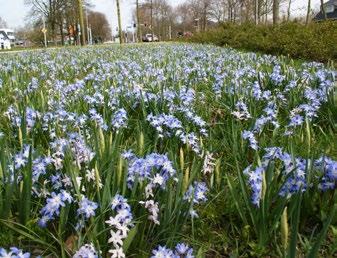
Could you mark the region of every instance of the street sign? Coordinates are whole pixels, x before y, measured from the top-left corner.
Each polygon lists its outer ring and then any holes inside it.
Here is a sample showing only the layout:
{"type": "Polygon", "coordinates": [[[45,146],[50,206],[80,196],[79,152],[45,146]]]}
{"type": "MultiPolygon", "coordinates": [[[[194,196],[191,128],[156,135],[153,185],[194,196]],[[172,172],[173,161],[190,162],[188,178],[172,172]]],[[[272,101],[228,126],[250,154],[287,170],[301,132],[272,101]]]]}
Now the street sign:
{"type": "Polygon", "coordinates": [[[47,33],[47,29],[44,28],[40,31],[42,31],[42,33],[47,33]]]}

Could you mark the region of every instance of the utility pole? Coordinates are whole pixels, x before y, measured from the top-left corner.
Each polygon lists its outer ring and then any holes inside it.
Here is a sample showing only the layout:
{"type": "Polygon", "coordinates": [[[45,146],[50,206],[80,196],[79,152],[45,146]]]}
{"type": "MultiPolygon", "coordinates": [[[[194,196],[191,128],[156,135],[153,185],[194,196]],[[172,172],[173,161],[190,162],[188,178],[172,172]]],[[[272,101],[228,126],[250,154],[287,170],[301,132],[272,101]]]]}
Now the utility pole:
{"type": "Polygon", "coordinates": [[[80,21],[81,35],[81,45],[84,46],[86,41],[86,37],[84,27],[85,29],[84,24],[83,13],[83,9],[82,0],[78,0],[79,16],[80,21]]]}
{"type": "Polygon", "coordinates": [[[121,21],[120,6],[119,0],[116,0],[117,9],[118,23],[118,28],[119,36],[120,44],[124,43],[123,42],[122,31],[121,21]]]}

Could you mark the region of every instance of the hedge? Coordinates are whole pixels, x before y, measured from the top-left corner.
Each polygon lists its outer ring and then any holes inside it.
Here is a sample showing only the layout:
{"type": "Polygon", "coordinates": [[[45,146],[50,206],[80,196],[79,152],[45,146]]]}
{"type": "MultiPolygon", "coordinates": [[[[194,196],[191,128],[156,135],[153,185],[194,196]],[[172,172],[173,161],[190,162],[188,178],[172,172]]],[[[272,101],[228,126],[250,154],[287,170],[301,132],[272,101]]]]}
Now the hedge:
{"type": "Polygon", "coordinates": [[[222,24],[218,27],[205,32],[199,33],[190,38],[189,41],[203,43],[212,43],[221,46],[229,46],[235,48],[275,55],[284,55],[300,59],[327,62],[331,60],[337,62],[337,21],[324,21],[326,22],[311,23],[307,25],[294,22],[284,23],[275,26],[269,25],[241,24],[236,24],[228,23],[222,24]]]}

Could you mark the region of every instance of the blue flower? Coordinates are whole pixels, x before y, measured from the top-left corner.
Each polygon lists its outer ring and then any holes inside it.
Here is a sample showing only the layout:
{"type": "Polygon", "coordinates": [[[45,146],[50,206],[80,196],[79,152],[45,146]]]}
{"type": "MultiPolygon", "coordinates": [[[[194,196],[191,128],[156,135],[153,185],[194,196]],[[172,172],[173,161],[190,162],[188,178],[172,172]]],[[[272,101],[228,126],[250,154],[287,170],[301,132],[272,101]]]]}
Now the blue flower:
{"type": "Polygon", "coordinates": [[[87,219],[89,219],[91,217],[95,216],[95,211],[98,207],[98,204],[94,202],[89,200],[84,196],[82,196],[82,198],[80,202],[79,203],[79,208],[77,209],[77,213],[78,215],[82,215],[87,219]]]}
{"type": "Polygon", "coordinates": [[[100,253],[96,251],[94,246],[92,245],[94,244],[85,244],[84,246],[80,247],[80,249],[74,254],[73,258],[96,258],[100,257],[100,253]]]}
{"type": "MultiPolygon", "coordinates": [[[[164,189],[167,181],[171,178],[173,178],[176,173],[172,163],[168,158],[167,155],[163,155],[154,153],[148,155],[144,158],[135,158],[130,161],[128,169],[128,175],[127,179],[129,188],[131,188],[136,178],[141,181],[148,180],[151,182],[154,181],[157,175],[161,176],[163,180],[160,185],[164,189]]],[[[156,185],[155,181],[153,185],[156,185]]]]}
{"type": "Polygon", "coordinates": [[[59,215],[61,207],[65,207],[66,203],[66,202],[70,204],[71,203],[73,199],[70,194],[66,191],[65,190],[61,190],[61,192],[57,194],[54,192],[51,193],[51,197],[47,198],[47,202],[45,206],[41,209],[40,213],[42,216],[38,222],[39,226],[44,227],[45,227],[47,223],[49,220],[53,220],[55,217],[59,215]]]}
{"type": "Polygon", "coordinates": [[[319,159],[315,160],[314,164],[315,168],[323,173],[323,176],[318,186],[322,191],[331,190],[335,189],[337,186],[337,161],[335,161],[327,157],[324,156],[319,159]]]}
{"type": "Polygon", "coordinates": [[[251,166],[250,166],[246,168],[243,173],[248,176],[248,183],[250,186],[252,193],[251,200],[254,205],[258,207],[259,207],[261,198],[263,181],[263,175],[265,172],[264,168],[262,167],[258,167],[252,171],[251,166]]]}
{"type": "Polygon", "coordinates": [[[208,201],[207,200],[206,194],[208,191],[208,187],[207,189],[206,183],[202,182],[194,182],[193,185],[190,185],[186,193],[185,193],[183,198],[184,200],[193,201],[194,204],[197,204],[208,201]]]}
{"type": "Polygon", "coordinates": [[[249,146],[253,149],[256,150],[259,148],[258,145],[257,141],[254,134],[250,131],[244,130],[242,133],[242,138],[244,139],[248,139],[250,144],[249,146]]]}
{"type": "Polygon", "coordinates": [[[151,258],[176,258],[176,257],[171,249],[170,249],[165,246],[158,246],[157,248],[152,251],[152,255],[151,258]]]}
{"type": "Polygon", "coordinates": [[[7,257],[14,258],[30,258],[31,254],[27,252],[25,253],[24,254],[23,250],[19,249],[16,247],[12,247],[11,246],[10,251],[6,251],[4,248],[0,248],[0,258],[9,258],[7,257]]]}
{"type": "Polygon", "coordinates": [[[187,244],[183,243],[178,243],[175,248],[175,254],[179,257],[189,258],[193,258],[194,257],[193,254],[193,249],[188,246],[187,244]]]}
{"type": "Polygon", "coordinates": [[[304,120],[302,116],[297,114],[298,115],[293,116],[290,121],[289,126],[294,127],[299,126],[303,124],[304,120]]]}
{"type": "Polygon", "coordinates": [[[111,124],[112,124],[113,128],[117,129],[117,130],[121,128],[126,127],[127,123],[127,113],[125,109],[124,108],[120,108],[122,109],[119,109],[114,113],[111,124]]]}

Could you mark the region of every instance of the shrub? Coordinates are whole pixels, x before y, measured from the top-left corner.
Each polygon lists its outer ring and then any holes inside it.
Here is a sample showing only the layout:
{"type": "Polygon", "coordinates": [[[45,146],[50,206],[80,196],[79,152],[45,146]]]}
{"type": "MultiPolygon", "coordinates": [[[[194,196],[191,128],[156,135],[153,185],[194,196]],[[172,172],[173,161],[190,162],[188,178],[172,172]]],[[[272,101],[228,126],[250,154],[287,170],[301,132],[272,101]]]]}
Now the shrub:
{"type": "Polygon", "coordinates": [[[235,48],[266,53],[266,54],[285,55],[295,58],[325,62],[330,60],[337,61],[337,22],[331,21],[325,21],[327,22],[312,23],[307,26],[296,22],[286,22],[275,26],[269,25],[257,25],[249,23],[239,24],[225,23],[214,29],[194,35],[189,41],[203,43],[210,43],[221,46],[229,46],[235,48]]]}

